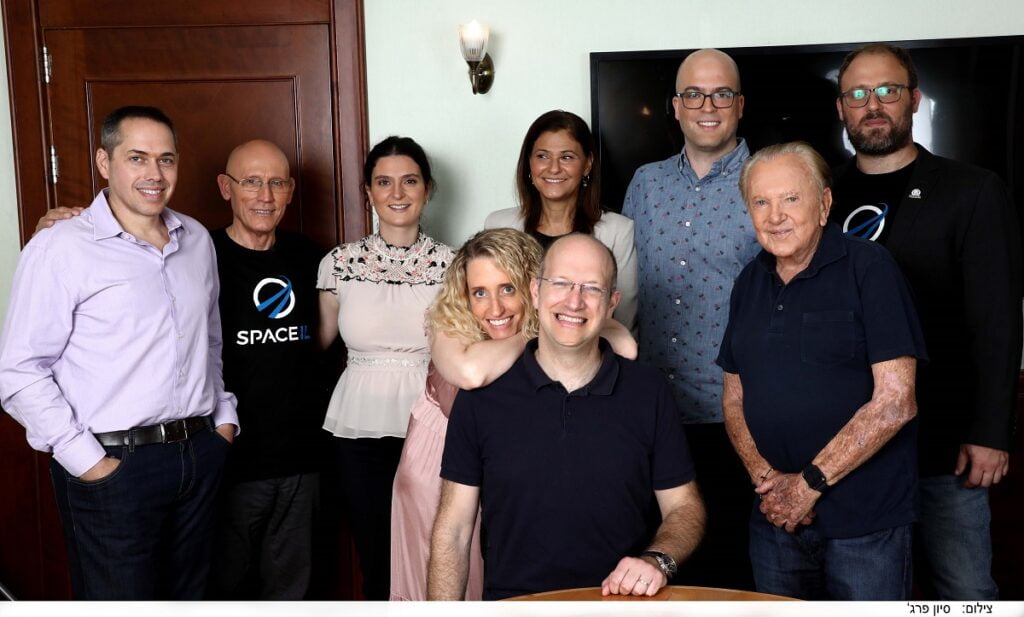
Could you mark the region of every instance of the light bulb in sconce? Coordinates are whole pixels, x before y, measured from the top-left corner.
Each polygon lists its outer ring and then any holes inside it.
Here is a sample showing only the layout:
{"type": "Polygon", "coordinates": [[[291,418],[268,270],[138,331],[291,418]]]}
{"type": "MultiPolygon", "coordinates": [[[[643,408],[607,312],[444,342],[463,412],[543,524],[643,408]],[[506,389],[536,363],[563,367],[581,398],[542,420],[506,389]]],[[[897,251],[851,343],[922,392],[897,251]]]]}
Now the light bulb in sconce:
{"type": "Polygon", "coordinates": [[[493,83],[494,75],[494,65],[486,50],[489,37],[489,28],[474,20],[469,23],[459,26],[459,39],[462,56],[469,66],[469,73],[473,94],[480,94],[488,92],[493,83]]]}

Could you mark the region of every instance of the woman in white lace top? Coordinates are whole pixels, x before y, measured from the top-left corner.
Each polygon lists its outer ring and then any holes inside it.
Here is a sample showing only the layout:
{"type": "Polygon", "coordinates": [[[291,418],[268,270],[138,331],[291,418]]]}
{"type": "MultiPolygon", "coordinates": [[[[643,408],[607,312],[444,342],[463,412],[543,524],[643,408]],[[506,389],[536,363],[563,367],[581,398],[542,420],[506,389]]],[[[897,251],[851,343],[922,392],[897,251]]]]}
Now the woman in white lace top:
{"type": "Polygon", "coordinates": [[[409,138],[392,136],[378,144],[369,152],[364,168],[365,193],[379,220],[378,232],[359,241],[338,246],[321,261],[318,276],[321,310],[321,343],[326,346],[340,335],[347,349],[347,364],[334,390],[323,427],[335,435],[335,451],[364,580],[363,591],[368,600],[388,600],[391,490],[413,402],[422,390],[430,357],[423,315],[440,288],[443,273],[452,259],[453,250],[420,232],[419,219],[434,187],[429,162],[421,147],[409,138]]]}

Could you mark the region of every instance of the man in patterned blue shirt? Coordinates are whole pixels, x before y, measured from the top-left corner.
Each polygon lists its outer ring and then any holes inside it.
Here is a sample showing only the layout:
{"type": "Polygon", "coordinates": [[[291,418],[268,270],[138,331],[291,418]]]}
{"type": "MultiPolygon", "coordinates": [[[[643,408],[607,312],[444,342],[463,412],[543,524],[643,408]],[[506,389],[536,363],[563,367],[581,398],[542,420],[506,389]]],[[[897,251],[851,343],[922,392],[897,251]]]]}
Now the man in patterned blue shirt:
{"type": "Polygon", "coordinates": [[[747,522],[753,495],[751,484],[726,435],[721,404],[721,372],[714,364],[728,319],[729,298],[734,279],[760,249],[739,191],[739,172],[749,153],[746,143],[736,135],[744,104],[737,65],[726,53],[708,48],[692,53],[679,65],[673,107],[686,141],[681,155],[639,167],[627,191],[622,212],[634,220],[639,272],[639,359],[662,370],[669,379],[685,423],[698,479],[707,505],[708,525],[704,543],[679,576],[679,583],[753,589],[747,550],[747,522]]]}

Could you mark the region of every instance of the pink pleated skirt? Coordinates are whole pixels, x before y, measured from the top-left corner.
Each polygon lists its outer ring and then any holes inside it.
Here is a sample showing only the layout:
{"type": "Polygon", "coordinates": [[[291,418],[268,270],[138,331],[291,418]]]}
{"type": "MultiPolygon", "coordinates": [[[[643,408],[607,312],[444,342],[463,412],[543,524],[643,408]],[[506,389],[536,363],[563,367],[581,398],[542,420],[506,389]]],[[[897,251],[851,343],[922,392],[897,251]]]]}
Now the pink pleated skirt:
{"type": "MultiPolygon", "coordinates": [[[[430,538],[440,497],[441,486],[440,469],[448,420],[436,403],[424,392],[414,402],[404,445],[393,488],[391,527],[391,567],[390,600],[418,601],[427,600],[427,570],[430,547],[430,538]]],[[[483,578],[483,563],[479,541],[480,523],[478,516],[472,540],[466,596],[466,600],[480,600],[482,596],[483,578]]]]}

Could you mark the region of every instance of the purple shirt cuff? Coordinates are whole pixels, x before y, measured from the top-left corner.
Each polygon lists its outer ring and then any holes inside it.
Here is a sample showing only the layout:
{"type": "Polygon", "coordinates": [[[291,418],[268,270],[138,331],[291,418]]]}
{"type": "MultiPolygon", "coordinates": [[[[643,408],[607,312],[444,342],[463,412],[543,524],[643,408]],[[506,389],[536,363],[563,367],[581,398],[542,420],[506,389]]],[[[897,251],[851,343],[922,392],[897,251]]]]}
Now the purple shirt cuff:
{"type": "Polygon", "coordinates": [[[236,426],[235,437],[240,433],[240,426],[237,413],[236,404],[236,399],[233,394],[225,393],[225,397],[218,401],[218,404],[212,415],[213,423],[215,428],[225,424],[232,424],[236,426]]]}
{"type": "Polygon", "coordinates": [[[106,452],[103,447],[90,432],[84,431],[72,439],[59,451],[55,450],[53,455],[57,462],[63,466],[68,473],[78,478],[106,456],[106,452]]]}

